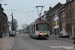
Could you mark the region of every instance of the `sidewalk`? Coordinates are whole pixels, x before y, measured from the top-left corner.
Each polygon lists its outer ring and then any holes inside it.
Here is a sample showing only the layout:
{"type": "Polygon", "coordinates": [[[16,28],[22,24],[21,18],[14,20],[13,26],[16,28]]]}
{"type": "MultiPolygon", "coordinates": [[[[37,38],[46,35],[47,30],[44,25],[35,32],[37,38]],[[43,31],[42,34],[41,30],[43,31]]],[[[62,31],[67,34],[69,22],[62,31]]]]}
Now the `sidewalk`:
{"type": "MultiPolygon", "coordinates": [[[[53,35],[49,35],[52,37],[59,38],[59,35],[57,35],[51,34],[53,35]]],[[[70,36],[68,39],[72,40],[73,38],[73,36],[70,36]]]]}
{"type": "Polygon", "coordinates": [[[0,38],[0,50],[8,50],[12,43],[15,39],[15,37],[10,37],[7,35],[8,36],[3,36],[3,38],[0,38]]]}

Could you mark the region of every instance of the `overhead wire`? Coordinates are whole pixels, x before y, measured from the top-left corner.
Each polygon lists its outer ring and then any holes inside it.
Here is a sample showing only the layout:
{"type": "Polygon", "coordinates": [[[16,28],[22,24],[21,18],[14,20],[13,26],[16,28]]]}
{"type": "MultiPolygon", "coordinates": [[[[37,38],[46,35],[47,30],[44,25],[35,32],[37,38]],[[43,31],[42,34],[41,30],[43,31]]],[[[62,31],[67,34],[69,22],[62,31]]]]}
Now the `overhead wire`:
{"type": "MultiPolygon", "coordinates": [[[[31,14],[27,16],[29,16],[26,21],[28,20],[35,11],[36,9],[30,12],[23,12],[21,11],[23,13],[28,14],[26,13],[31,13],[31,14]]],[[[14,9],[17,10],[22,10],[27,9],[36,8],[32,6],[33,7],[26,8],[14,9]]],[[[44,1],[44,0],[39,4],[40,6],[44,1]]],[[[15,11],[15,12],[19,12],[20,11],[15,11]]],[[[43,5],[46,6],[47,6],[47,5],[43,5]]],[[[51,4],[47,4],[49,5],[51,4]]],[[[33,18],[33,17],[32,16],[32,18],[33,18]]]]}
{"type": "MultiPolygon", "coordinates": [[[[39,16],[38,6],[37,8],[37,12],[38,16],[39,16]]],[[[44,0],[38,5],[39,7],[44,1],[44,0]]],[[[42,10],[41,8],[41,10],[40,13],[42,10]]]]}
{"type": "Polygon", "coordinates": [[[25,8],[15,9],[16,10],[21,10],[19,9],[23,10],[21,9],[27,9],[36,8],[34,7],[27,7],[29,8],[25,8]]]}
{"type": "MultiPolygon", "coordinates": [[[[26,21],[29,19],[34,12],[36,9],[34,10],[33,11],[31,14],[31,16],[30,14],[26,21]]],[[[44,1],[44,0],[39,4],[40,6],[44,1]]]]}
{"type": "Polygon", "coordinates": [[[44,0],[39,4],[40,6],[44,1],[44,0]]]}

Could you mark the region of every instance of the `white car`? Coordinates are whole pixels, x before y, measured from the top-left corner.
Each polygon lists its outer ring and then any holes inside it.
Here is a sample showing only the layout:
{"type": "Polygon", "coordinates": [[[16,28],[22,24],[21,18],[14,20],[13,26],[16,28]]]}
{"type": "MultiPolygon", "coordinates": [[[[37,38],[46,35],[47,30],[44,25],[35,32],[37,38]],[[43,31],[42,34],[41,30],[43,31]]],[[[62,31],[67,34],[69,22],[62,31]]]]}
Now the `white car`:
{"type": "Polygon", "coordinates": [[[62,37],[69,37],[69,33],[65,31],[61,31],[59,34],[60,39],[62,37]]]}

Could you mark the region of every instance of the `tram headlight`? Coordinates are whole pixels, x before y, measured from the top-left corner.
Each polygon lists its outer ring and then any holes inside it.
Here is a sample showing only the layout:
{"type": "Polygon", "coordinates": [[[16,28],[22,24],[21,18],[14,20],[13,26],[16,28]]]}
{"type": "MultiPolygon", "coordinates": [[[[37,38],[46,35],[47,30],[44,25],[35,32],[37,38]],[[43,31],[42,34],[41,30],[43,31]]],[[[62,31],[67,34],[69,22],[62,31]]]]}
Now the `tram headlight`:
{"type": "Polygon", "coordinates": [[[43,35],[41,33],[38,34],[43,35]]]}

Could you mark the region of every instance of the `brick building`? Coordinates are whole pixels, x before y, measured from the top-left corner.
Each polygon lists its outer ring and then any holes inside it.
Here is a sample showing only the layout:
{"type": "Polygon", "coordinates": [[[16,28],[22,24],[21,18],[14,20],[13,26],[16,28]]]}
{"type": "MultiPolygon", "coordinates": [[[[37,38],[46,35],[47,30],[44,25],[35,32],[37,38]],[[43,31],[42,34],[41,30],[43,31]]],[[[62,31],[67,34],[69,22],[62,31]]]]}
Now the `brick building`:
{"type": "Polygon", "coordinates": [[[7,15],[3,12],[4,10],[1,5],[0,3],[0,35],[2,38],[3,33],[7,33],[7,19],[8,21],[7,15]]]}
{"type": "Polygon", "coordinates": [[[67,31],[71,34],[69,35],[73,35],[75,32],[75,0],[67,0],[69,1],[65,0],[67,1],[65,5],[65,9],[66,19],[65,17],[66,21],[66,31],[67,31]]]}
{"type": "Polygon", "coordinates": [[[59,32],[62,31],[66,31],[66,24],[65,19],[66,15],[65,17],[66,13],[65,15],[65,4],[59,9],[58,13],[59,23],[59,28],[60,28],[59,32]]]}
{"type": "Polygon", "coordinates": [[[75,32],[75,0],[66,0],[66,2],[64,6],[60,8],[62,9],[60,9],[58,14],[59,16],[59,21],[61,18],[60,26],[61,30],[60,31],[66,30],[64,31],[66,31],[71,35],[73,35],[75,32]]]}
{"type": "Polygon", "coordinates": [[[8,19],[7,16],[3,11],[2,22],[2,28],[3,32],[2,30],[3,33],[7,33],[7,29],[8,21],[7,23],[8,19]]]}
{"type": "Polygon", "coordinates": [[[61,4],[60,2],[57,4],[52,8],[50,8],[49,12],[48,10],[46,17],[47,15],[47,20],[50,24],[49,27],[50,25],[49,29],[50,27],[50,33],[53,34],[51,33],[58,34],[59,32],[59,25],[57,23],[58,19],[57,12],[56,11],[64,4],[61,4]],[[55,21],[55,26],[54,24],[55,21]]]}

